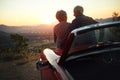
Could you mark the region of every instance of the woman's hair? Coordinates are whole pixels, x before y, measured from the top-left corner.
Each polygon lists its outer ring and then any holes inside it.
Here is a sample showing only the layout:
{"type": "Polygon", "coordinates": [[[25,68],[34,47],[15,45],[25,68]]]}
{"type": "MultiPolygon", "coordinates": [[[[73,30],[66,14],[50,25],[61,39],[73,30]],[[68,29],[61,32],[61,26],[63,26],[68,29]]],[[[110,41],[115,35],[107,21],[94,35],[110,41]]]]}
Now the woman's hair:
{"type": "Polygon", "coordinates": [[[61,10],[59,10],[58,12],[57,10],[56,17],[59,21],[64,21],[67,17],[67,15],[65,11],[61,10]]]}

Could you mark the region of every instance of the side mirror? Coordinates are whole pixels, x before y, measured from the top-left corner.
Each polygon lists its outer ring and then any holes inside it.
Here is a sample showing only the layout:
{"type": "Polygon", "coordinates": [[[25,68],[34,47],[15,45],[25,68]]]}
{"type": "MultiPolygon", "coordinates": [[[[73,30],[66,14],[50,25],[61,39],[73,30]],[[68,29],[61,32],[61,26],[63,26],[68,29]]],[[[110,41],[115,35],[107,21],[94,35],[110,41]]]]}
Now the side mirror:
{"type": "Polygon", "coordinates": [[[44,62],[42,61],[38,61],[36,64],[37,71],[38,70],[40,70],[51,65],[49,63],[48,61],[44,62]]]}

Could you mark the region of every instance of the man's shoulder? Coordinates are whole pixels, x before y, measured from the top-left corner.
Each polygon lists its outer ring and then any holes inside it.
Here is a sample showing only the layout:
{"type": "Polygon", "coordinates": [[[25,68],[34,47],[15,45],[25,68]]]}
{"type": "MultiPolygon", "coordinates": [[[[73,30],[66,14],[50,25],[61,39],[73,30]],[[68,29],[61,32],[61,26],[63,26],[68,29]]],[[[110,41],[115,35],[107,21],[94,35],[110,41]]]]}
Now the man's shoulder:
{"type": "Polygon", "coordinates": [[[89,16],[84,16],[86,21],[93,23],[92,24],[96,23],[98,22],[91,17],[89,16]]]}
{"type": "Polygon", "coordinates": [[[75,18],[72,22],[71,26],[70,27],[78,28],[76,27],[80,26],[83,26],[97,23],[97,21],[96,21],[91,17],[83,15],[80,16],[75,18]]]}
{"type": "Polygon", "coordinates": [[[59,23],[54,26],[54,29],[57,29],[63,27],[69,27],[70,23],[69,22],[65,22],[63,23],[59,23]]]}
{"type": "Polygon", "coordinates": [[[55,27],[58,27],[66,25],[64,26],[69,25],[71,24],[68,22],[62,22],[55,25],[55,27]]]}
{"type": "Polygon", "coordinates": [[[84,20],[87,19],[91,19],[91,17],[83,15],[77,17],[71,22],[75,22],[79,21],[79,22],[84,20]]]}
{"type": "Polygon", "coordinates": [[[86,19],[90,20],[88,19],[94,19],[92,17],[84,15],[80,16],[79,15],[78,19],[83,19],[88,20],[86,19]]]}
{"type": "Polygon", "coordinates": [[[59,27],[61,23],[59,23],[55,25],[54,28],[55,28],[59,27]]]}

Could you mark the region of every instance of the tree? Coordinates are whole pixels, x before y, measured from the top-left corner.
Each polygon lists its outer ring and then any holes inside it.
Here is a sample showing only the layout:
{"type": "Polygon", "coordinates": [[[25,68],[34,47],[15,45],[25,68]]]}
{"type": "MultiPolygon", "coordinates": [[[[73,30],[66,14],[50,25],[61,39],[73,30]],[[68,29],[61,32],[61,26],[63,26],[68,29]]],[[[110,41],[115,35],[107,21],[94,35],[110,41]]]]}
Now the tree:
{"type": "Polygon", "coordinates": [[[113,21],[119,20],[118,19],[119,13],[117,12],[113,12],[112,19],[113,17],[113,21]]]}
{"type": "Polygon", "coordinates": [[[14,51],[18,53],[23,53],[26,49],[27,51],[28,43],[29,40],[28,39],[18,34],[11,34],[10,37],[13,41],[15,45],[14,51]]]}

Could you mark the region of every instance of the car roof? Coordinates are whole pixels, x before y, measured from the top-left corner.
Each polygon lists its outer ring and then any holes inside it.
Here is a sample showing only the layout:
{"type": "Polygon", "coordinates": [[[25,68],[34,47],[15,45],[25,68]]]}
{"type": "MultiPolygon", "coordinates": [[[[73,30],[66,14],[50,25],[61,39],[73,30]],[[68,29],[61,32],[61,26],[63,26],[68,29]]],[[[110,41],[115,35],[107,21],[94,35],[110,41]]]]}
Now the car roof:
{"type": "Polygon", "coordinates": [[[107,22],[94,24],[81,27],[75,29],[71,31],[71,34],[74,34],[75,36],[79,33],[83,33],[88,31],[102,28],[110,27],[111,25],[111,27],[114,26],[120,25],[120,21],[113,21],[111,22],[107,22]]]}
{"type": "Polygon", "coordinates": [[[75,37],[76,36],[80,34],[81,34],[94,30],[104,28],[115,26],[119,26],[120,28],[120,21],[113,21],[111,22],[99,23],[85,26],[78,28],[75,29],[71,31],[71,32],[68,36],[66,41],[64,45],[61,57],[59,61],[59,63],[63,63],[61,62],[64,61],[65,57],[66,58],[68,54],[68,52],[72,44],[73,40],[75,37]]]}

